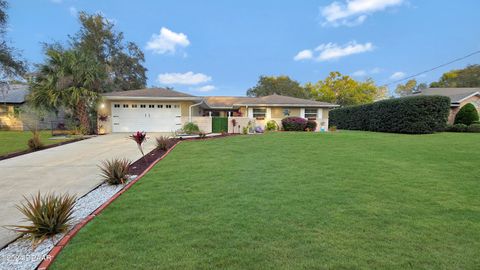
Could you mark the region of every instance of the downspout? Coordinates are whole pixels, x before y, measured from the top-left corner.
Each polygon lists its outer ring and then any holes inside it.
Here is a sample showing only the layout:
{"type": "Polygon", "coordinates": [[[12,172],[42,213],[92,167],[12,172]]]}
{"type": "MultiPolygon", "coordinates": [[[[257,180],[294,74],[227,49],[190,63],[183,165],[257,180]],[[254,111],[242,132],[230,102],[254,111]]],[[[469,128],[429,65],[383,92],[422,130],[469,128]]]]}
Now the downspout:
{"type": "Polygon", "coordinates": [[[202,98],[202,101],[196,104],[190,105],[189,108],[189,122],[192,122],[192,109],[193,107],[201,105],[204,101],[202,98]]]}

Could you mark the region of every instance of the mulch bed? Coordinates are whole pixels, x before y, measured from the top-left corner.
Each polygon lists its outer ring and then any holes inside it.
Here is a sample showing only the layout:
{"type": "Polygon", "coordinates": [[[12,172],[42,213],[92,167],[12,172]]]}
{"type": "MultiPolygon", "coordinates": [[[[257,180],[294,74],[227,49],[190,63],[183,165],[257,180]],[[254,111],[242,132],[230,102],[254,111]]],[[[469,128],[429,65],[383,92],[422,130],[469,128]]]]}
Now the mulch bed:
{"type": "Polygon", "coordinates": [[[70,140],[57,143],[44,146],[42,149],[35,151],[29,150],[25,150],[12,153],[0,156],[0,160],[3,160],[19,156],[30,153],[40,151],[51,148],[67,144],[80,141],[86,139],[87,139],[91,137],[84,137],[80,138],[77,138],[70,140]]]}

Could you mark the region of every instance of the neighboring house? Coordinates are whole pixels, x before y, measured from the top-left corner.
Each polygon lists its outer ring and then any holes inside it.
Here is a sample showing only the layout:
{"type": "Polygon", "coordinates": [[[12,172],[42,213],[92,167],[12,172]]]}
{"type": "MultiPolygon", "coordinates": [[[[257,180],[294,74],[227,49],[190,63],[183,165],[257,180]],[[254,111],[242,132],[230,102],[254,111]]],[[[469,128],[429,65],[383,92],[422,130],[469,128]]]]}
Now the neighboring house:
{"type": "Polygon", "coordinates": [[[437,95],[446,96],[451,99],[450,112],[448,119],[448,124],[453,124],[456,116],[461,107],[469,103],[473,104],[480,113],[480,88],[428,88],[421,91],[413,95],[437,95]]]}
{"type": "MultiPolygon", "coordinates": [[[[22,113],[27,106],[26,102],[26,98],[29,93],[29,89],[28,85],[18,84],[13,84],[9,86],[9,91],[4,94],[0,93],[0,130],[28,130],[27,124],[23,122],[21,117],[22,113]]],[[[56,121],[58,119],[54,113],[47,113],[43,118],[39,119],[38,123],[36,123],[36,127],[40,129],[50,129],[52,121],[56,121]]]]}
{"type": "Polygon", "coordinates": [[[249,125],[255,127],[259,126],[263,128],[269,120],[274,120],[281,127],[281,119],[290,116],[297,116],[317,121],[317,130],[328,130],[328,110],[338,106],[333,104],[285,96],[275,95],[260,97],[234,97],[216,96],[200,97],[162,88],[145,89],[104,93],[104,102],[100,105],[98,126],[100,133],[144,131],[153,132],[173,132],[180,129],[186,122],[195,122],[203,132],[219,132],[240,133],[244,127],[249,125]]]}

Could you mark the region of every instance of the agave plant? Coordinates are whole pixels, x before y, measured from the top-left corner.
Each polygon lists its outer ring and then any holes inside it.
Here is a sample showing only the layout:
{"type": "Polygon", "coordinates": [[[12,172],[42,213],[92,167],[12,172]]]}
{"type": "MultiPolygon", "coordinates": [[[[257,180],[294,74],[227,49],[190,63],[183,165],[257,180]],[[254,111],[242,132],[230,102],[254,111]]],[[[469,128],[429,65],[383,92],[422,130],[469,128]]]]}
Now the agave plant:
{"type": "Polygon", "coordinates": [[[70,226],[70,221],[72,220],[73,208],[76,200],[75,196],[66,194],[62,195],[56,195],[52,193],[44,195],[42,196],[39,191],[36,196],[32,196],[30,200],[24,196],[25,201],[15,207],[25,216],[25,220],[30,222],[32,224],[26,225],[17,225],[7,226],[11,229],[32,240],[32,247],[35,248],[44,241],[44,240],[57,234],[66,232],[70,226]]]}
{"type": "Polygon", "coordinates": [[[143,131],[143,132],[138,131],[134,133],[130,136],[131,139],[135,141],[143,157],[145,162],[147,162],[145,158],[144,152],[143,149],[143,144],[146,140],[146,132],[143,131]]]}
{"type": "Polygon", "coordinates": [[[129,168],[131,164],[130,160],[124,159],[114,159],[108,160],[103,161],[99,167],[101,171],[101,175],[105,182],[109,183],[111,185],[125,184],[126,180],[127,180],[129,168]]]}

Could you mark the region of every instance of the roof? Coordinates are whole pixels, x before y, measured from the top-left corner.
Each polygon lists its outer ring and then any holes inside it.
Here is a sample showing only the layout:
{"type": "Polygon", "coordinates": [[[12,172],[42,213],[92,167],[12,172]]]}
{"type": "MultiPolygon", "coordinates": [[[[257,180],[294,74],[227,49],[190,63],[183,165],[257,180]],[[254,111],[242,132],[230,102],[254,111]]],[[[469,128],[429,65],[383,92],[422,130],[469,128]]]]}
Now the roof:
{"type": "Polygon", "coordinates": [[[450,98],[452,104],[457,104],[470,97],[475,95],[479,95],[480,97],[480,88],[427,88],[418,93],[415,93],[415,95],[437,95],[446,96],[450,98]]]}
{"type": "Polygon", "coordinates": [[[29,87],[28,85],[16,84],[12,84],[14,85],[10,85],[10,89],[7,94],[5,98],[5,101],[2,94],[0,94],[0,103],[21,104],[25,102],[26,101],[26,97],[29,93],[29,87]]]}
{"type": "Polygon", "coordinates": [[[265,96],[261,97],[228,97],[216,96],[204,97],[204,101],[209,107],[216,108],[231,108],[241,106],[277,106],[300,107],[334,107],[339,106],[330,103],[298,98],[286,96],[278,95],[274,94],[274,95],[265,96]]]}
{"type": "Polygon", "coordinates": [[[143,89],[123,91],[118,91],[114,92],[104,93],[103,96],[108,99],[123,99],[127,98],[138,99],[180,99],[193,100],[198,98],[192,95],[164,88],[147,88],[143,89]]]}

